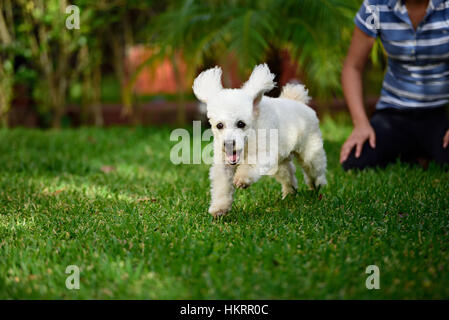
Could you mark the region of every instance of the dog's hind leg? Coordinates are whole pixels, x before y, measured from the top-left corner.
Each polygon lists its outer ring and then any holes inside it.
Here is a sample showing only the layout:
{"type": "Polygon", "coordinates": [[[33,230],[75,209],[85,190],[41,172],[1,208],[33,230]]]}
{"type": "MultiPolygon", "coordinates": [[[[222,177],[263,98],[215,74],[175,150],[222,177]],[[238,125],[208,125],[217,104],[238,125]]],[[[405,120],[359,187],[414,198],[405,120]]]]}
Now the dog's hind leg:
{"type": "Polygon", "coordinates": [[[232,182],[235,170],[234,169],[223,164],[214,164],[210,170],[211,192],[211,204],[209,209],[209,213],[216,217],[220,216],[225,214],[231,209],[233,200],[234,188],[232,182]]]}
{"type": "Polygon", "coordinates": [[[295,192],[298,188],[297,181],[295,174],[296,169],[291,159],[286,159],[278,166],[278,170],[274,176],[275,179],[281,184],[282,188],[282,199],[284,199],[287,195],[295,192]]]}
{"type": "Polygon", "coordinates": [[[327,161],[325,152],[323,147],[323,143],[320,132],[315,132],[310,135],[305,143],[301,149],[297,151],[298,159],[302,167],[306,184],[312,189],[316,189],[327,184],[326,175],[326,171],[327,161]]]}

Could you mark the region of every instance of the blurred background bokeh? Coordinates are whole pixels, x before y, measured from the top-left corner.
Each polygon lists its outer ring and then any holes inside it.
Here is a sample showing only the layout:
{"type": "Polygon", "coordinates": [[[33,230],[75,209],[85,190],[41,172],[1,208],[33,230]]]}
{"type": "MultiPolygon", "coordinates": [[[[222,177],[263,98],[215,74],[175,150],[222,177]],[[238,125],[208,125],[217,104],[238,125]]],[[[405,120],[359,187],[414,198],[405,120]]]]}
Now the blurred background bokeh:
{"type": "MultiPolygon", "coordinates": [[[[223,66],[223,86],[239,87],[257,63],[267,62],[279,85],[269,95],[277,96],[282,85],[290,81],[300,81],[306,84],[313,99],[312,105],[319,114],[345,112],[340,82],[341,69],[354,26],[353,18],[362,0],[201,0],[0,0],[0,126],[5,127],[21,126],[49,128],[87,126],[184,124],[201,117],[191,86],[195,75],[204,69],[217,65],[223,66]],[[74,20],[77,11],[66,9],[73,4],[79,9],[79,29],[66,28],[67,19],[74,20]]],[[[385,65],[385,57],[381,44],[376,41],[365,76],[365,95],[368,109],[373,107],[380,89],[385,65]]]]}

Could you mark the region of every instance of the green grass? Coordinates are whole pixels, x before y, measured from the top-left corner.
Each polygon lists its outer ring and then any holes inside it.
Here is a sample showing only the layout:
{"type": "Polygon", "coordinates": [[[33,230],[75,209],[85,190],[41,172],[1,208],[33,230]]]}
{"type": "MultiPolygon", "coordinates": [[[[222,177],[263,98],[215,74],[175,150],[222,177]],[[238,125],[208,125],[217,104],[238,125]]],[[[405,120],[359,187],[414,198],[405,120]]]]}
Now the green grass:
{"type": "Polygon", "coordinates": [[[329,162],[328,187],[322,190],[322,198],[310,191],[301,183],[299,192],[282,202],[278,183],[266,177],[247,190],[237,190],[233,211],[223,219],[215,220],[207,213],[209,198],[208,166],[204,165],[172,165],[169,160],[170,147],[175,143],[169,141],[170,128],[128,128],[98,129],[89,128],[54,131],[19,129],[0,131],[0,268],[0,298],[71,298],[250,299],[316,299],[449,298],[449,218],[449,174],[431,164],[428,170],[397,163],[384,170],[344,173],[338,163],[339,147],[351,130],[348,125],[326,119],[322,125],[329,162]],[[81,290],[68,290],[65,286],[67,265],[78,265],[81,270],[81,290]],[[365,268],[372,263],[380,267],[381,290],[367,290],[365,268]]]}

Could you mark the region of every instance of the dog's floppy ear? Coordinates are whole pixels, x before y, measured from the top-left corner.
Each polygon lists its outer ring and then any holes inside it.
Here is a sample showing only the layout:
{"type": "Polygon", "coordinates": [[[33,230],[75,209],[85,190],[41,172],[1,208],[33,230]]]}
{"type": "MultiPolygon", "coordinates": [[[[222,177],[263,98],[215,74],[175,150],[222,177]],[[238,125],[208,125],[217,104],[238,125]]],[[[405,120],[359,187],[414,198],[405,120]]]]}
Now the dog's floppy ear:
{"type": "Polygon", "coordinates": [[[220,67],[216,66],[217,67],[206,70],[200,73],[194,81],[192,88],[193,88],[194,93],[199,100],[205,103],[212,97],[223,89],[221,81],[222,71],[220,67]]]}
{"type": "Polygon", "coordinates": [[[274,88],[276,84],[273,80],[275,75],[271,73],[267,65],[268,64],[260,64],[255,67],[248,81],[243,85],[242,89],[248,93],[252,97],[255,107],[259,103],[264,93],[269,91],[274,88]]]}

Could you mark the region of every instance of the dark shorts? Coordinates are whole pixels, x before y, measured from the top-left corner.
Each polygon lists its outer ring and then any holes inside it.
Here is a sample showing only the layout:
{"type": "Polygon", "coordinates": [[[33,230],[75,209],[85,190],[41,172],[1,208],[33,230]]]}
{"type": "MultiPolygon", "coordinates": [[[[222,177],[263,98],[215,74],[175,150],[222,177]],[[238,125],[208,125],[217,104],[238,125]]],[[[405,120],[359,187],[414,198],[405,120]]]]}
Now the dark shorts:
{"type": "Polygon", "coordinates": [[[443,138],[446,132],[449,128],[449,120],[445,108],[437,108],[439,109],[419,110],[403,110],[389,109],[379,110],[375,112],[370,121],[376,135],[376,146],[374,149],[370,147],[368,141],[364,144],[360,158],[355,158],[355,148],[353,149],[348,158],[343,164],[343,168],[347,170],[355,168],[360,169],[377,166],[384,167],[389,163],[394,162],[399,158],[403,161],[408,162],[414,162],[419,158],[424,158],[435,161],[440,164],[449,164],[449,147],[443,148],[443,138]]]}

